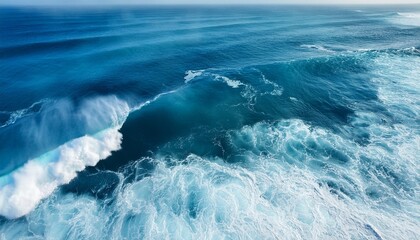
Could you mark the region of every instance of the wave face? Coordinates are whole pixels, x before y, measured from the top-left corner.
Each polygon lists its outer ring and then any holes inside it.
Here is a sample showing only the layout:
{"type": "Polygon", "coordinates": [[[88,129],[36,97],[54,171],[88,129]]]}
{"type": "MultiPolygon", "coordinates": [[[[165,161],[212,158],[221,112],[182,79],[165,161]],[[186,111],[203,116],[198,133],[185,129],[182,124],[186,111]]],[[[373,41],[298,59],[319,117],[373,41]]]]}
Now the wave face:
{"type": "MultiPolygon", "coordinates": [[[[104,129],[92,135],[87,134],[81,137],[75,138],[35,158],[28,160],[21,166],[0,177],[0,215],[10,218],[15,218],[20,217],[28,213],[44,198],[48,196],[59,186],[68,183],[76,176],[77,172],[84,170],[86,166],[95,166],[98,161],[110,156],[112,151],[119,150],[121,142],[122,136],[118,131],[128,114],[130,109],[126,103],[114,97],[104,97],[89,100],[82,104],[80,111],[74,112],[72,107],[69,112],[59,115],[69,119],[63,119],[57,118],[53,120],[69,121],[74,120],[74,116],[83,116],[81,122],[75,122],[78,126],[83,125],[87,126],[91,130],[95,130],[102,125],[104,129]]],[[[44,127],[41,125],[31,126],[27,131],[35,130],[38,138],[39,134],[44,137],[52,131],[42,132],[44,127]]],[[[30,139],[34,145],[36,141],[43,141],[33,137],[32,133],[25,135],[25,140],[30,139]]],[[[65,109],[60,101],[58,105],[61,112],[65,109]]],[[[51,113],[46,111],[47,113],[41,112],[41,114],[51,113]]],[[[13,158],[9,160],[16,162],[13,158]]]]}
{"type": "Polygon", "coordinates": [[[420,150],[420,30],[412,21],[420,10],[417,6],[356,8],[271,6],[267,7],[150,7],[56,9],[52,8],[0,8],[0,227],[0,239],[306,239],[419,239],[419,155],[420,150]]]}

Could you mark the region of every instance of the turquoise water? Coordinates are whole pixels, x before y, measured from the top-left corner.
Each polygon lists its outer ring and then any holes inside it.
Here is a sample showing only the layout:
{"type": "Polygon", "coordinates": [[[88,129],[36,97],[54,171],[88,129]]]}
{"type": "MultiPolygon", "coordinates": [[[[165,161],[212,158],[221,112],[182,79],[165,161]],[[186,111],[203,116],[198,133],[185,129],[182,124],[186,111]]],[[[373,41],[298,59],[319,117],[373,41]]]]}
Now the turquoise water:
{"type": "Polygon", "coordinates": [[[245,7],[223,6],[162,6],[158,7],[70,8],[0,8],[0,187],[0,239],[165,239],[410,239],[419,239],[420,210],[419,195],[420,168],[417,156],[420,152],[420,6],[341,6],[251,6],[245,7]]]}

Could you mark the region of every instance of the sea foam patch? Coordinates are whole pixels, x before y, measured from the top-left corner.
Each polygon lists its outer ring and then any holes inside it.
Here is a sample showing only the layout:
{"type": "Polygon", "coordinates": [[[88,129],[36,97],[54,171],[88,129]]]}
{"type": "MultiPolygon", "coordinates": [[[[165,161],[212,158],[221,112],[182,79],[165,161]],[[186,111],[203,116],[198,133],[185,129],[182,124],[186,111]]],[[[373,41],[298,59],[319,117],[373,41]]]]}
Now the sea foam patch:
{"type": "Polygon", "coordinates": [[[204,72],[204,70],[190,70],[186,71],[186,76],[184,77],[185,83],[187,83],[197,77],[201,76],[204,72]]]}
{"type": "Polygon", "coordinates": [[[227,77],[216,74],[214,74],[215,79],[219,80],[225,83],[226,83],[227,86],[234,88],[239,88],[239,86],[242,86],[246,84],[244,84],[238,80],[234,80],[227,77]]]}

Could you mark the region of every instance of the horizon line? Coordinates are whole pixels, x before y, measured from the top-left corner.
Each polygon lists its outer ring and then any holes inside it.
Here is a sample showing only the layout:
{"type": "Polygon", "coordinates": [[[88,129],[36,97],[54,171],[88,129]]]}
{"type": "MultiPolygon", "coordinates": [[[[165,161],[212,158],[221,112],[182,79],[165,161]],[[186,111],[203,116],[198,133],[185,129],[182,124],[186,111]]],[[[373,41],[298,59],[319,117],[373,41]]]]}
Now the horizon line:
{"type": "Polygon", "coordinates": [[[94,3],[90,4],[78,3],[71,3],[49,4],[24,4],[26,3],[18,4],[14,3],[10,4],[4,4],[0,3],[0,7],[6,7],[4,6],[15,7],[62,7],[60,6],[69,7],[83,7],[118,6],[390,6],[413,5],[420,5],[420,3],[412,3],[406,2],[404,3],[177,3],[173,4],[163,3],[108,3],[94,3]]]}

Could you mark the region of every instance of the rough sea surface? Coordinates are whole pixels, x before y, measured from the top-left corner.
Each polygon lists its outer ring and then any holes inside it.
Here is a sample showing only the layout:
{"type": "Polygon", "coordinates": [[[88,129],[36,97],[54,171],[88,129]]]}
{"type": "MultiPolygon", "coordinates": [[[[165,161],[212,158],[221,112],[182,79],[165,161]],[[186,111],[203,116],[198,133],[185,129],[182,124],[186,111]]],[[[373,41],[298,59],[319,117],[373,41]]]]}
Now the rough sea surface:
{"type": "Polygon", "coordinates": [[[0,8],[0,239],[323,239],[420,239],[420,6],[179,6],[139,7],[0,8]]]}

